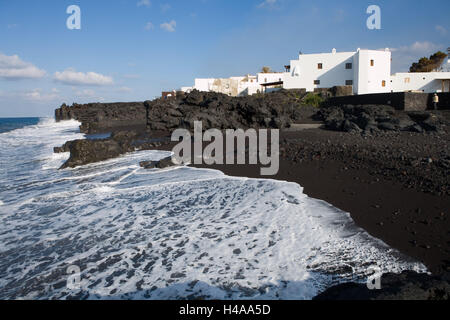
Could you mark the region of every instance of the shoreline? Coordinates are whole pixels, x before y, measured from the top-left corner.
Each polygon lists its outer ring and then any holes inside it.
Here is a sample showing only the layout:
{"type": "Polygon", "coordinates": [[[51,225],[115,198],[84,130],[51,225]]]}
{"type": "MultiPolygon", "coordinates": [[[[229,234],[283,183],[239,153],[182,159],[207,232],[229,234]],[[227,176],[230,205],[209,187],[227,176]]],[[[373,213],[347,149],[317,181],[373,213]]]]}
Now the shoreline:
{"type": "MultiPolygon", "coordinates": [[[[405,182],[395,181],[395,173],[386,175],[381,172],[373,172],[364,165],[356,165],[347,158],[341,158],[342,154],[333,154],[326,157],[311,157],[316,151],[309,150],[300,156],[301,159],[293,159],[281,151],[279,173],[273,176],[260,176],[260,165],[191,165],[192,167],[218,170],[229,176],[276,180],[296,183],[302,187],[307,196],[324,201],[349,214],[357,226],[362,228],[369,234],[405,255],[423,263],[433,275],[449,273],[450,264],[448,260],[450,256],[449,245],[446,235],[450,229],[447,210],[450,206],[450,198],[447,194],[438,195],[438,191],[420,191],[420,186],[405,186],[405,182]]],[[[294,132],[281,132],[280,150],[287,150],[291,144],[285,140],[309,139],[305,144],[317,144],[324,138],[333,140],[332,143],[342,144],[342,134],[320,129],[310,129],[294,132]]],[[[170,151],[175,144],[171,143],[156,149],[170,151]]],[[[352,136],[351,139],[364,139],[359,136],[352,136]]],[[[421,136],[412,135],[413,140],[421,136]]],[[[362,162],[368,161],[369,157],[365,157],[362,162]]],[[[399,136],[400,141],[406,137],[399,136]]]]}

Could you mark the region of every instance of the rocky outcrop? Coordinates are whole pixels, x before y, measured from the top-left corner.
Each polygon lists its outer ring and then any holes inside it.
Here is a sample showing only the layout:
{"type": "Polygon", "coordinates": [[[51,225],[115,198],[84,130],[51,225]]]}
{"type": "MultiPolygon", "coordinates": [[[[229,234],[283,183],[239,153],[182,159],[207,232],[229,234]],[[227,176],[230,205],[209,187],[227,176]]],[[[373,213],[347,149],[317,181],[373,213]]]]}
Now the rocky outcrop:
{"type": "Polygon", "coordinates": [[[450,284],[448,275],[440,277],[424,274],[420,274],[410,271],[406,271],[400,274],[385,274],[381,279],[381,290],[369,290],[365,284],[349,283],[336,286],[331,288],[314,298],[314,300],[449,300],[450,296],[450,284]]]}
{"type": "Polygon", "coordinates": [[[70,168],[106,160],[117,157],[126,153],[142,150],[148,150],[158,148],[171,141],[165,141],[159,142],[147,136],[134,131],[120,131],[110,136],[112,138],[96,140],[76,140],[67,142],[64,146],[55,148],[55,152],[70,152],[70,158],[63,165],[60,169],[70,168]]]}
{"type": "Polygon", "coordinates": [[[141,127],[145,128],[146,122],[146,109],[143,102],[131,102],[129,103],[101,103],[79,104],[74,104],[70,107],[64,104],[59,108],[55,110],[55,117],[56,121],[70,120],[73,119],[81,122],[80,130],[84,133],[95,133],[111,131],[118,128],[132,127],[136,128],[141,127]]]}
{"type": "Polygon", "coordinates": [[[195,121],[202,121],[204,129],[215,128],[219,129],[256,128],[285,128],[302,119],[302,99],[305,94],[304,90],[282,90],[272,93],[241,97],[231,97],[223,94],[194,91],[188,94],[171,99],[160,99],[144,102],[147,112],[147,127],[151,130],[160,130],[171,131],[178,128],[192,129],[195,121]]]}
{"type": "Polygon", "coordinates": [[[390,106],[378,105],[367,105],[361,106],[345,105],[341,106],[328,107],[321,109],[317,116],[320,119],[325,122],[326,128],[332,130],[348,132],[366,132],[373,133],[379,131],[405,131],[422,133],[423,132],[441,132],[445,127],[448,122],[437,114],[430,112],[398,112],[390,106]]]}
{"type": "Polygon", "coordinates": [[[140,162],[140,166],[145,169],[163,169],[175,166],[176,164],[172,161],[172,157],[168,157],[158,161],[146,161],[140,162]]]}

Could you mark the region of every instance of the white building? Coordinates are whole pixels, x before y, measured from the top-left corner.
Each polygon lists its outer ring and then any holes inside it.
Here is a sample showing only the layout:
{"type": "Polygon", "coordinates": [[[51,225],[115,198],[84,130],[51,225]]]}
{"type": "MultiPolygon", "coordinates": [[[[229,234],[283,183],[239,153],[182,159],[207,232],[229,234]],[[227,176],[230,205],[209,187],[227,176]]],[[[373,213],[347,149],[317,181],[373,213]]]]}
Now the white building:
{"type": "Polygon", "coordinates": [[[264,92],[265,89],[262,85],[267,83],[282,82],[284,78],[284,73],[259,73],[255,76],[249,75],[239,77],[221,78],[197,78],[193,87],[184,87],[180,90],[184,92],[189,92],[195,89],[195,90],[207,92],[216,92],[226,94],[230,96],[237,96],[252,95],[257,93],[264,92]]]}
{"type": "Polygon", "coordinates": [[[355,52],[338,52],[334,48],[331,53],[307,54],[300,54],[298,60],[292,60],[286,73],[259,73],[255,76],[248,75],[243,77],[236,77],[217,79],[212,78],[204,79],[195,79],[195,87],[186,87],[181,90],[187,92],[193,90],[218,92],[232,96],[250,95],[261,92],[276,90],[280,87],[287,89],[306,89],[309,93],[318,88],[330,88],[336,86],[353,86],[353,94],[363,94],[414,91],[430,93],[450,91],[450,61],[446,62],[440,72],[420,73],[397,73],[391,76],[391,53],[389,49],[381,50],[363,50],[359,49],[355,52]]]}
{"type": "Polygon", "coordinates": [[[308,91],[313,91],[317,88],[329,88],[336,86],[352,85],[355,94],[364,94],[373,93],[390,92],[391,52],[387,49],[383,51],[369,50],[359,50],[356,52],[337,52],[334,48],[331,53],[311,54],[300,54],[298,60],[292,60],[290,64],[290,72],[285,73],[284,82],[283,86],[285,89],[304,88],[308,91]]]}
{"type": "Polygon", "coordinates": [[[436,92],[450,92],[450,72],[428,72],[426,73],[397,73],[391,76],[391,82],[392,92],[398,92],[411,91],[431,93],[436,92]]]}

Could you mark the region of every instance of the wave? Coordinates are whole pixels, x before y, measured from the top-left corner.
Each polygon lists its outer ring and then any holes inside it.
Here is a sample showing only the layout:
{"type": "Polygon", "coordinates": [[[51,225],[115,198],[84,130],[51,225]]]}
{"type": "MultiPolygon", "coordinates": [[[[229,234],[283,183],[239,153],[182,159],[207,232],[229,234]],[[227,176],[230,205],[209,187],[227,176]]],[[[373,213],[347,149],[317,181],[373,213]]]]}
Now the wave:
{"type": "Polygon", "coordinates": [[[52,155],[52,148],[66,141],[84,137],[77,130],[79,123],[73,121],[58,123],[46,120],[36,125],[0,135],[2,170],[0,177],[0,198],[5,202],[0,208],[0,298],[5,299],[106,299],[309,299],[331,285],[350,280],[364,281],[369,266],[377,265],[385,272],[400,272],[407,269],[425,272],[425,266],[407,258],[356,226],[349,215],[320,200],[309,198],[298,184],[279,181],[228,177],[219,171],[185,167],[163,170],[145,170],[139,167],[139,161],[161,159],[171,154],[163,151],[145,151],[127,154],[118,158],[73,169],[56,170],[70,155],[52,155]]]}

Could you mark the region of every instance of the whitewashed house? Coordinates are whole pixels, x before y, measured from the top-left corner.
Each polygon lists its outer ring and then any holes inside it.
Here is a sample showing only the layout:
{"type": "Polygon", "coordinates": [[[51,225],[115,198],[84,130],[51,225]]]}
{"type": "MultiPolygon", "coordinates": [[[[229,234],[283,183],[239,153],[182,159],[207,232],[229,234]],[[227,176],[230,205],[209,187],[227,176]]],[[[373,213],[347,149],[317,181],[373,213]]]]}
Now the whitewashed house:
{"type": "Polygon", "coordinates": [[[391,76],[391,53],[389,49],[379,50],[358,50],[354,52],[338,52],[334,48],[331,53],[307,54],[299,54],[298,60],[291,60],[290,65],[286,66],[287,72],[281,73],[259,73],[255,76],[249,75],[243,77],[195,79],[195,85],[191,87],[184,87],[181,91],[188,92],[193,90],[218,92],[232,96],[252,95],[261,92],[267,92],[281,88],[288,89],[306,89],[309,93],[318,88],[330,88],[336,86],[352,86],[354,95],[411,91],[431,93],[436,92],[450,92],[450,62],[445,63],[440,72],[418,73],[397,73],[391,76]]]}
{"type": "Polygon", "coordinates": [[[450,92],[450,72],[427,72],[425,73],[397,73],[391,76],[391,82],[392,92],[400,92],[409,91],[430,93],[437,92],[450,92]]]}
{"type": "Polygon", "coordinates": [[[335,86],[353,85],[354,94],[364,94],[373,93],[390,92],[391,52],[387,49],[383,51],[369,50],[358,50],[355,52],[338,52],[334,48],[331,53],[309,54],[300,54],[298,60],[292,60],[290,64],[290,71],[285,73],[283,84],[283,88],[288,89],[297,89],[304,88],[308,91],[313,91],[317,88],[329,88],[335,86]]]}

